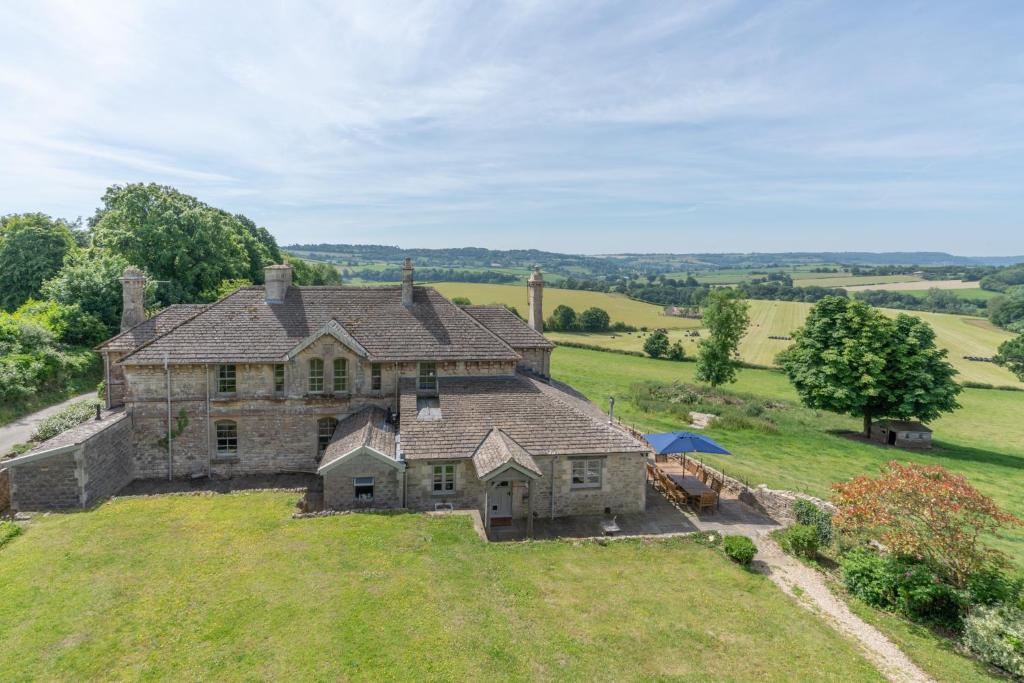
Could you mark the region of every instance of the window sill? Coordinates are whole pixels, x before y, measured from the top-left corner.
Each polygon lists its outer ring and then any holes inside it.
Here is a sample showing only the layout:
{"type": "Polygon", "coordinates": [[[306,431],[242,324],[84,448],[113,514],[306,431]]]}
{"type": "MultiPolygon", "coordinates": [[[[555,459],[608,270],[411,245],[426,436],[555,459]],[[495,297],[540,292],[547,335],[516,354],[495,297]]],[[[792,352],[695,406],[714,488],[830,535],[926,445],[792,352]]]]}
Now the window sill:
{"type": "Polygon", "coordinates": [[[453,490],[454,491],[432,491],[431,495],[437,497],[444,497],[456,495],[457,492],[453,490]]]}
{"type": "Polygon", "coordinates": [[[218,455],[213,458],[213,464],[232,464],[240,462],[240,458],[236,455],[232,456],[222,456],[218,455]]]}
{"type": "Polygon", "coordinates": [[[603,487],[600,485],[570,485],[570,491],[586,491],[601,490],[603,487]]]}

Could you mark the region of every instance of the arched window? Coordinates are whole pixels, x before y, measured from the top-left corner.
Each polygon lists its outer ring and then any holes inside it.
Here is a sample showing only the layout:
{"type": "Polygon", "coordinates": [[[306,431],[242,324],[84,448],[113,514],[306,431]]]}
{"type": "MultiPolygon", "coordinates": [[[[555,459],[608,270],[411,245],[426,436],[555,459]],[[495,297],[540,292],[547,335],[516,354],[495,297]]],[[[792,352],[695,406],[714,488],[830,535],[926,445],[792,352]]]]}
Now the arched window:
{"type": "Polygon", "coordinates": [[[314,358],[309,360],[309,381],[308,388],[310,393],[318,393],[323,392],[324,386],[324,364],[322,359],[314,358]]]}
{"type": "Polygon", "coordinates": [[[318,455],[323,454],[332,437],[337,426],[338,421],[332,417],[325,417],[318,420],[317,436],[318,450],[318,455]]]}
{"type": "Polygon", "coordinates": [[[237,425],[235,421],[227,420],[223,420],[215,422],[216,434],[216,453],[218,457],[233,457],[237,455],[238,445],[238,438],[237,425]]]}
{"type": "Polygon", "coordinates": [[[347,391],[348,387],[347,381],[348,377],[347,368],[348,370],[347,360],[343,358],[338,358],[333,361],[333,392],[343,392],[347,391]]]}

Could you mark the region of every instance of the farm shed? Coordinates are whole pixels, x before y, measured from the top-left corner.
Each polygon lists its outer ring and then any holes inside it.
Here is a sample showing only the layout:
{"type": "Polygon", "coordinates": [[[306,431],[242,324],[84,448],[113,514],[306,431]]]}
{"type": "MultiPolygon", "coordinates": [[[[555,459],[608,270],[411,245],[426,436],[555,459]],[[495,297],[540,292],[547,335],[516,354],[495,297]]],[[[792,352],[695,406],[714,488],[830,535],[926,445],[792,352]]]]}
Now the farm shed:
{"type": "Polygon", "coordinates": [[[932,430],[918,421],[879,420],[872,425],[871,432],[872,439],[881,443],[903,448],[931,448],[932,430]]]}

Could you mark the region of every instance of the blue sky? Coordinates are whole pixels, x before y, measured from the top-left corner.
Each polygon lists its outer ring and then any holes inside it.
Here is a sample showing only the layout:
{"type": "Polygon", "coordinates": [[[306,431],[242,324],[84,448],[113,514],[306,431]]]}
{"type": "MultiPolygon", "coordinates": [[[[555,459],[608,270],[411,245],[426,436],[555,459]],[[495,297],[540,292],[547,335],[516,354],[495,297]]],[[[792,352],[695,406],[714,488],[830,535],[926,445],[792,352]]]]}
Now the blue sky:
{"type": "Polygon", "coordinates": [[[0,213],[39,210],[66,217],[90,216],[108,184],[141,181],[166,183],[267,226],[281,242],[338,242],[546,249],[587,253],[634,251],[941,250],[965,254],[1024,254],[1024,2],[598,2],[225,2],[53,3],[32,1],[0,3],[0,213]]]}

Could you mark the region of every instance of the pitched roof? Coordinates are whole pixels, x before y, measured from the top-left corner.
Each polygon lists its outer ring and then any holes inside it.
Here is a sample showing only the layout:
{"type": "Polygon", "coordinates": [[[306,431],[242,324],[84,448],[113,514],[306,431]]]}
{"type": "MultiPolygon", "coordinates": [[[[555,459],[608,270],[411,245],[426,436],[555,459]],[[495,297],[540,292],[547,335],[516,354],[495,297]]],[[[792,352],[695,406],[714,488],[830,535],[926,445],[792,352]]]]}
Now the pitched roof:
{"type": "Polygon", "coordinates": [[[404,378],[401,383],[400,404],[402,447],[406,459],[443,458],[471,458],[492,429],[498,428],[532,455],[643,452],[646,446],[618,429],[580,409],[578,399],[542,382],[523,375],[508,376],[438,377],[439,419],[417,419],[417,395],[414,378],[404,378]]]}
{"type": "Polygon", "coordinates": [[[200,312],[207,308],[208,304],[173,304],[163,309],[153,316],[125,331],[109,339],[96,347],[96,350],[131,351],[158,336],[166,333],[200,312]]]}
{"type": "Polygon", "coordinates": [[[266,303],[263,287],[241,288],[165,334],[150,341],[123,360],[124,364],[161,364],[166,356],[171,363],[274,362],[281,361],[290,350],[326,325],[333,318],[367,351],[372,361],[458,360],[511,361],[521,358],[510,346],[432,288],[415,287],[413,307],[407,308],[401,304],[401,287],[290,287],[283,303],[266,303]]]}
{"type": "Polygon", "coordinates": [[[887,426],[892,430],[899,431],[933,432],[932,430],[920,422],[916,421],[884,420],[880,420],[875,424],[887,426]]]}
{"type": "Polygon", "coordinates": [[[463,309],[478,321],[514,348],[554,348],[555,344],[535,330],[504,306],[500,305],[479,305],[475,306],[464,306],[463,309]]]}
{"type": "Polygon", "coordinates": [[[39,444],[29,451],[17,457],[0,462],[0,470],[39,460],[71,450],[83,444],[112,425],[127,417],[125,410],[102,411],[100,420],[90,419],[71,428],[39,444]]]}
{"type": "Polygon", "coordinates": [[[527,472],[542,476],[541,471],[529,453],[500,429],[496,428],[491,430],[487,436],[474,453],[472,458],[478,477],[483,478],[502,467],[511,464],[527,472]]]}
{"type": "Polygon", "coordinates": [[[396,453],[396,436],[394,427],[386,421],[386,412],[379,407],[369,406],[339,421],[331,440],[324,452],[319,467],[323,469],[332,463],[361,448],[367,447],[394,460],[396,453]]]}

